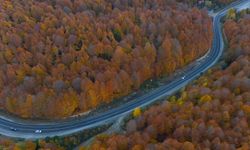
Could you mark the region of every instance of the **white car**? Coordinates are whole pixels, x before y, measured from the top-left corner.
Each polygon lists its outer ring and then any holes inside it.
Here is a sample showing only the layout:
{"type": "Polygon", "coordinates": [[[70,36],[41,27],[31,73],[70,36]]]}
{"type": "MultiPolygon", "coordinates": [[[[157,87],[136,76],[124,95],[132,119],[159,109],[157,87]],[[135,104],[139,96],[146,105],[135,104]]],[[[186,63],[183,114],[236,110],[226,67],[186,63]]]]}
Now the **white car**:
{"type": "Polygon", "coordinates": [[[35,130],[35,133],[42,133],[42,130],[35,130]]]}
{"type": "Polygon", "coordinates": [[[183,76],[182,78],[184,81],[185,77],[185,76],[183,76]]]}

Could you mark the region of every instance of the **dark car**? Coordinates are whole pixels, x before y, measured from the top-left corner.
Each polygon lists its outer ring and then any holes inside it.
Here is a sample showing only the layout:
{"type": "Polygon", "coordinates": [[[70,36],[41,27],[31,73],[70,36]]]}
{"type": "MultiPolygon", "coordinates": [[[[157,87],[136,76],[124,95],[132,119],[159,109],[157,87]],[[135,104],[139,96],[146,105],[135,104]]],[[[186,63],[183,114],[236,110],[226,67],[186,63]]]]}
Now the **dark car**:
{"type": "Polygon", "coordinates": [[[17,131],[17,129],[12,127],[10,127],[10,130],[15,131],[17,131]]]}

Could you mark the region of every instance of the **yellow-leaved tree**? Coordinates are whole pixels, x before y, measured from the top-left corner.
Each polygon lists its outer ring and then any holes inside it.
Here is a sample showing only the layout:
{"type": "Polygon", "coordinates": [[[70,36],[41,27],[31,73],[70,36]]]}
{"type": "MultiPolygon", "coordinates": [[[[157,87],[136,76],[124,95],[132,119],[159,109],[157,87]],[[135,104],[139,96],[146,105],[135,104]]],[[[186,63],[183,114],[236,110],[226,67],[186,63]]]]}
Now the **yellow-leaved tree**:
{"type": "Polygon", "coordinates": [[[140,107],[138,107],[134,109],[133,114],[134,119],[135,118],[141,115],[141,111],[140,107]]]}
{"type": "Polygon", "coordinates": [[[207,94],[205,95],[200,98],[200,102],[203,103],[208,102],[212,100],[212,97],[209,95],[207,94]]]}
{"type": "Polygon", "coordinates": [[[229,10],[226,17],[229,19],[231,19],[235,20],[236,18],[236,10],[232,8],[232,9],[229,10]]]}

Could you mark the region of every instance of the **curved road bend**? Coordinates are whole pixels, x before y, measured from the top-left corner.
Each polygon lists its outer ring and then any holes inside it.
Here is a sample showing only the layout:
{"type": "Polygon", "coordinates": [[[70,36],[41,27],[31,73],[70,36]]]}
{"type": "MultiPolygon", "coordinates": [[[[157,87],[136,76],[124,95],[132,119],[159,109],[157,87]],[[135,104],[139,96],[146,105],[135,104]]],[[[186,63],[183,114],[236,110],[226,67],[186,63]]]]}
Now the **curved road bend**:
{"type": "Polygon", "coordinates": [[[178,90],[193,80],[216,63],[220,57],[223,51],[224,46],[222,33],[221,31],[220,20],[226,13],[230,8],[233,8],[246,5],[250,2],[250,0],[241,0],[233,3],[220,11],[214,16],[213,21],[213,30],[214,34],[212,46],[210,51],[206,55],[202,62],[197,66],[185,73],[185,79],[179,78],[174,80],[168,84],[161,87],[136,99],[116,108],[110,110],[103,113],[98,114],[95,116],[91,116],[87,118],[80,119],[80,118],[67,121],[51,123],[29,123],[18,120],[7,118],[3,116],[0,116],[0,134],[5,136],[21,138],[32,139],[48,137],[68,135],[74,133],[87,129],[112,121],[117,118],[132,111],[137,107],[145,106],[159,99],[159,98],[163,98],[178,90]],[[35,133],[36,130],[41,130],[41,133],[35,133]]]}

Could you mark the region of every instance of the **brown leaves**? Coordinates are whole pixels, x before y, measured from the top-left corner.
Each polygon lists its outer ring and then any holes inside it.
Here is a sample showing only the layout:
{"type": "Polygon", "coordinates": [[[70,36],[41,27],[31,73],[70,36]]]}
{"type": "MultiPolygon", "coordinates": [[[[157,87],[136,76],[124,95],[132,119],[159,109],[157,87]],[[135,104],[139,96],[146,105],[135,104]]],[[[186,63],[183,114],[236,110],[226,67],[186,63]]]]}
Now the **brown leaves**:
{"type": "MultiPolygon", "coordinates": [[[[3,51],[0,54],[0,65],[2,72],[6,72],[1,75],[1,86],[4,92],[4,88],[15,92],[16,101],[23,101],[23,98],[29,95],[36,97],[40,97],[39,104],[43,107],[32,109],[31,117],[47,117],[71,115],[75,110],[86,111],[96,107],[101,103],[107,103],[114,99],[128,94],[134,89],[138,89],[143,82],[151,78],[170,73],[183,66],[186,59],[190,61],[204,53],[210,45],[211,39],[211,22],[209,18],[205,13],[198,10],[192,10],[181,4],[177,8],[175,2],[165,1],[138,1],[134,2],[124,1],[100,1],[96,0],[72,1],[68,0],[58,1],[46,1],[31,1],[24,3],[17,1],[13,2],[5,1],[1,2],[1,14],[3,14],[0,21],[1,29],[0,35],[1,39],[0,43],[0,47],[3,51]],[[80,98],[79,103],[72,102],[73,107],[69,110],[62,109],[66,113],[54,111],[50,108],[62,106],[67,106],[70,102],[63,100],[62,95],[70,93],[68,91],[72,91],[80,98]],[[47,94],[42,92],[50,90],[53,94],[47,94]],[[41,98],[41,92],[46,95],[45,98],[41,98]],[[47,114],[46,110],[41,109],[50,109],[47,114]],[[201,44],[191,44],[195,42],[201,44]]],[[[0,99],[6,99],[9,95],[12,92],[6,92],[0,95],[0,99]]],[[[22,109],[26,104],[16,105],[17,109],[22,109]]],[[[16,110],[15,114],[19,114],[16,110]]]]}
{"type": "MultiPolygon", "coordinates": [[[[193,85],[189,86],[183,94],[179,94],[179,98],[172,96],[170,102],[165,102],[160,105],[151,107],[143,113],[140,117],[130,120],[127,124],[127,132],[123,135],[127,137],[130,146],[129,149],[144,149],[156,147],[160,149],[228,149],[232,148],[237,149],[248,149],[250,144],[249,139],[250,132],[249,127],[250,107],[249,102],[250,98],[249,85],[249,68],[250,58],[248,55],[240,56],[226,55],[235,61],[227,66],[229,67],[222,69],[213,69],[207,74],[196,81],[193,85]],[[178,101],[182,101],[182,99],[185,99],[181,105],[178,105],[178,101]]],[[[236,40],[243,36],[246,41],[250,35],[245,31],[246,33],[236,34],[236,37],[228,37],[231,42],[229,45],[229,53],[242,44],[242,40],[236,40]]],[[[246,25],[241,22],[248,22],[243,19],[236,25],[238,29],[230,28],[229,24],[226,24],[226,35],[233,36],[227,33],[235,32],[237,33],[243,30],[250,30],[250,26],[246,25]]],[[[106,140],[96,142],[100,142],[108,147],[107,142],[112,139],[110,137],[106,140]]],[[[115,135],[111,137],[114,139],[120,135],[115,135]]]]}

